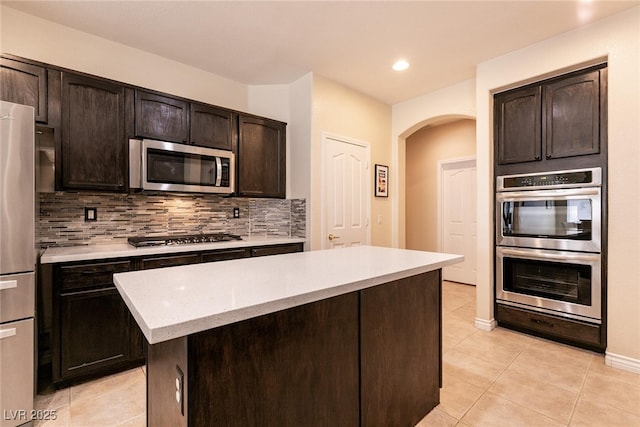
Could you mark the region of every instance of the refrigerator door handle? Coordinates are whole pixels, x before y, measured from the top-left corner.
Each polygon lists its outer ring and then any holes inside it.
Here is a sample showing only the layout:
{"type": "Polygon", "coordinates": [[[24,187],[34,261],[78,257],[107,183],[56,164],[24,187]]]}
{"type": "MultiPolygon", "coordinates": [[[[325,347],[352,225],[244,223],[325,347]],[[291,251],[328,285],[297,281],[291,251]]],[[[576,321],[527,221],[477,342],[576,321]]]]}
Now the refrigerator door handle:
{"type": "Polygon", "coordinates": [[[4,290],[14,288],[18,287],[17,286],[17,280],[10,280],[6,281],[0,281],[0,290],[4,290]]]}
{"type": "Polygon", "coordinates": [[[0,340],[3,339],[11,337],[16,335],[16,328],[11,328],[9,329],[0,329],[0,340]]]}

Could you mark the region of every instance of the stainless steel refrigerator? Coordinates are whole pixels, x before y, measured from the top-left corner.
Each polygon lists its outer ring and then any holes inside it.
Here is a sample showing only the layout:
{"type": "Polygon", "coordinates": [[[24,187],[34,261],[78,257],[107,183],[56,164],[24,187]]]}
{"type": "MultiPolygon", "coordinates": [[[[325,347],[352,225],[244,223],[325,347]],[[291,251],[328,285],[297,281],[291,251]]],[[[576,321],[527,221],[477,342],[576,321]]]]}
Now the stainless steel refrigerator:
{"type": "Polygon", "coordinates": [[[8,102],[0,101],[0,402],[1,408],[0,427],[23,425],[33,419],[34,389],[34,359],[35,267],[36,261],[35,238],[34,141],[34,108],[8,102]]]}

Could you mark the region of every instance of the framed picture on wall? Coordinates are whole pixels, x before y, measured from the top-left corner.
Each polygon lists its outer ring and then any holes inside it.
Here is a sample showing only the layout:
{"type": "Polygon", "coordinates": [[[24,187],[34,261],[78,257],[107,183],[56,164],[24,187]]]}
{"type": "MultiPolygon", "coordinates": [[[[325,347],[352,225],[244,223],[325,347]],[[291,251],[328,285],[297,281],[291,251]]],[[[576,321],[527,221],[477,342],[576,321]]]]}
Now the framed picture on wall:
{"type": "Polygon", "coordinates": [[[374,180],[375,190],[375,197],[388,197],[388,172],[389,170],[388,166],[384,165],[375,164],[375,176],[374,180]]]}

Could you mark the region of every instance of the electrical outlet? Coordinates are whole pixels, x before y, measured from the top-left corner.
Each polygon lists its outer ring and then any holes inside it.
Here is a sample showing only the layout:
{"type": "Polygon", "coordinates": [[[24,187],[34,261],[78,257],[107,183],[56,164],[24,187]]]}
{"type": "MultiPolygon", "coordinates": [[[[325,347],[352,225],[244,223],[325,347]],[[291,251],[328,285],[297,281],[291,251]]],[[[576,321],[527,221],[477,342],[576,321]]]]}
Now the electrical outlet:
{"type": "Polygon", "coordinates": [[[97,221],[97,208],[95,207],[85,207],[84,210],[84,220],[87,221],[97,221]]]}
{"type": "Polygon", "coordinates": [[[233,210],[233,218],[240,218],[240,208],[238,207],[234,207],[233,210]]]}
{"type": "Polygon", "coordinates": [[[175,390],[175,399],[180,411],[180,415],[184,415],[184,376],[183,372],[177,364],[176,367],[175,390]]]}

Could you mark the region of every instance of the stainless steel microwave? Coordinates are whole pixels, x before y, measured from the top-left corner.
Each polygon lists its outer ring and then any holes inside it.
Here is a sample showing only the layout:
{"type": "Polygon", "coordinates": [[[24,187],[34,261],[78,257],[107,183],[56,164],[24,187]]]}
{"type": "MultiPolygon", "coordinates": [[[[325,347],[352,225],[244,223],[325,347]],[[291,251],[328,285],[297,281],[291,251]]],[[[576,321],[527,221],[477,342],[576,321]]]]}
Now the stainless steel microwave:
{"type": "Polygon", "coordinates": [[[131,139],[129,143],[130,175],[130,188],[146,190],[182,192],[211,193],[229,194],[234,192],[235,170],[235,157],[233,152],[196,146],[144,139],[131,139]]]}

